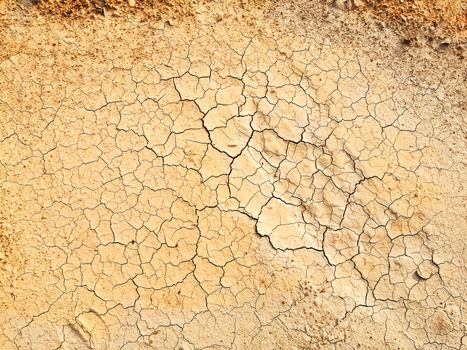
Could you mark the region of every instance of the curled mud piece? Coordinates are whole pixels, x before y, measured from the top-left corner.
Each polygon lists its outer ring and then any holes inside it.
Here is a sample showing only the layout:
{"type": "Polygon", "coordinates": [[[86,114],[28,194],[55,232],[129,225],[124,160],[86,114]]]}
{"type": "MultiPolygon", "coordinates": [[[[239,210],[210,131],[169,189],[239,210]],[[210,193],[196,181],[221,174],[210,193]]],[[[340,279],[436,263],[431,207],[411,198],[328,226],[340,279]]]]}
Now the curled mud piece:
{"type": "Polygon", "coordinates": [[[343,12],[328,2],[249,2],[44,1],[1,1],[0,7],[0,349],[428,349],[466,349],[466,191],[465,68],[458,51],[402,44],[399,33],[358,16],[358,11],[343,12]]]}

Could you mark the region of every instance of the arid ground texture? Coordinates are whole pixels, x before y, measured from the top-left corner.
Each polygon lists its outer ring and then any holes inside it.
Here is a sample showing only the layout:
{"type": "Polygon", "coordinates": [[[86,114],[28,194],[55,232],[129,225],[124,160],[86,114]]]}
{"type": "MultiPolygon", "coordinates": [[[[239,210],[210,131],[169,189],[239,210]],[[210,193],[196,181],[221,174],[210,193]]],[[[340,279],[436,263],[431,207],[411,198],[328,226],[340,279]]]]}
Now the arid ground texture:
{"type": "Polygon", "coordinates": [[[467,230],[466,3],[459,1],[392,0],[388,1],[182,1],[0,0],[0,350],[105,349],[245,350],[356,349],[467,349],[467,230]]]}

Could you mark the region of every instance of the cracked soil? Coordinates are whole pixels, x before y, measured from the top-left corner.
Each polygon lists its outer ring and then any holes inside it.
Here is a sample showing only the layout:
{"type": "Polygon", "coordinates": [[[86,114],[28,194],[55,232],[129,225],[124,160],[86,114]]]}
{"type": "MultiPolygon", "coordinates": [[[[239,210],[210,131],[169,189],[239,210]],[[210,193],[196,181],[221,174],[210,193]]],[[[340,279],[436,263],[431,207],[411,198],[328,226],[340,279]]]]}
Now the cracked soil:
{"type": "Polygon", "coordinates": [[[360,13],[335,8],[322,1],[239,2],[128,1],[0,1],[0,350],[25,349],[220,349],[467,349],[466,213],[466,87],[461,35],[441,42],[400,39],[400,34],[360,13]]]}

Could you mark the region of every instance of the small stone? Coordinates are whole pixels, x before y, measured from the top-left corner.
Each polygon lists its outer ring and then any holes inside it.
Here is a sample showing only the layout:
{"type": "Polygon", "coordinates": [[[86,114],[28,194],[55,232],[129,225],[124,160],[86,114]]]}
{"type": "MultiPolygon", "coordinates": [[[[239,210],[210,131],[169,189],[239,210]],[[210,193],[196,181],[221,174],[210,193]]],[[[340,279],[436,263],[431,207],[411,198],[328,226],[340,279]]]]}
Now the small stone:
{"type": "Polygon", "coordinates": [[[417,273],[420,278],[425,279],[429,279],[432,275],[436,273],[437,269],[437,267],[432,261],[426,260],[425,259],[418,267],[417,273]]]}
{"type": "Polygon", "coordinates": [[[334,5],[337,8],[341,10],[347,10],[349,6],[348,4],[348,0],[335,0],[334,5]]]}
{"type": "Polygon", "coordinates": [[[447,39],[442,40],[439,46],[441,49],[445,49],[449,47],[451,43],[451,39],[449,38],[445,38],[447,39]]]}
{"type": "Polygon", "coordinates": [[[377,21],[376,23],[377,25],[381,30],[386,28],[386,23],[383,21],[377,21]]]}
{"type": "Polygon", "coordinates": [[[354,9],[362,6],[363,4],[362,0],[352,0],[352,8],[354,9]]]}
{"type": "Polygon", "coordinates": [[[129,6],[134,7],[136,4],[136,0],[128,0],[128,2],[129,6]]]}
{"type": "Polygon", "coordinates": [[[412,39],[408,38],[404,38],[402,39],[401,40],[401,44],[405,46],[407,46],[411,45],[412,41],[412,39]]]}
{"type": "Polygon", "coordinates": [[[345,11],[355,9],[362,6],[363,4],[362,0],[335,0],[334,2],[334,6],[339,9],[345,11]]]}

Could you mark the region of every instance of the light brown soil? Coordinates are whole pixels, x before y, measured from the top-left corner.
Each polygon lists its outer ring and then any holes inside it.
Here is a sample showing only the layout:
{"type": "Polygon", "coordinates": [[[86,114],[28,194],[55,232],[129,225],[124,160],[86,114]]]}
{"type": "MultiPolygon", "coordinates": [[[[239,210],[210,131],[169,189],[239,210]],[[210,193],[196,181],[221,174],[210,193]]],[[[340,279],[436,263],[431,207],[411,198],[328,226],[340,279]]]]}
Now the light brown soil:
{"type": "Polygon", "coordinates": [[[428,32],[433,32],[446,35],[446,36],[459,34],[465,38],[467,27],[467,3],[462,0],[437,0],[433,1],[429,0],[362,0],[363,10],[372,12],[378,17],[389,22],[391,24],[395,23],[399,27],[410,26],[412,30],[415,28],[421,28],[428,32]]]}
{"type": "Polygon", "coordinates": [[[0,2],[0,324],[0,349],[466,349],[466,188],[466,92],[462,18],[458,2],[438,15],[424,11],[425,2],[408,3],[385,2],[386,8],[342,6],[323,1],[240,2],[214,1],[210,2],[82,1],[0,2]],[[441,24],[414,32],[414,27],[392,19],[401,11],[421,22],[428,18],[441,24]]]}

